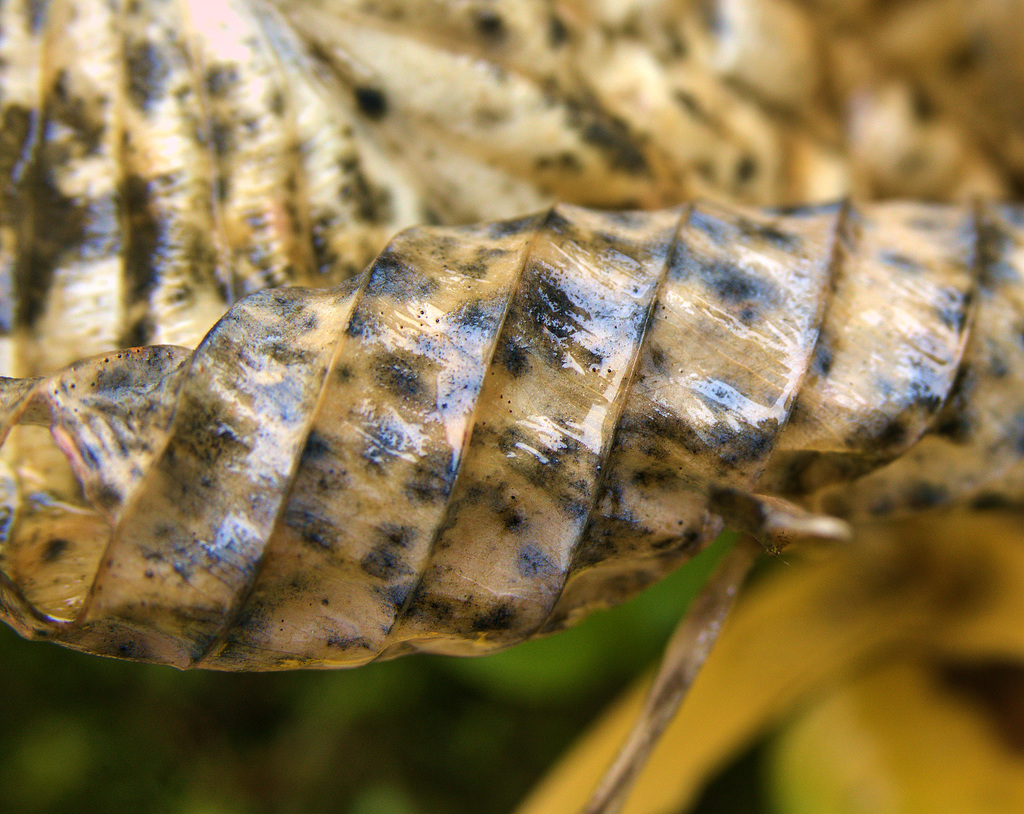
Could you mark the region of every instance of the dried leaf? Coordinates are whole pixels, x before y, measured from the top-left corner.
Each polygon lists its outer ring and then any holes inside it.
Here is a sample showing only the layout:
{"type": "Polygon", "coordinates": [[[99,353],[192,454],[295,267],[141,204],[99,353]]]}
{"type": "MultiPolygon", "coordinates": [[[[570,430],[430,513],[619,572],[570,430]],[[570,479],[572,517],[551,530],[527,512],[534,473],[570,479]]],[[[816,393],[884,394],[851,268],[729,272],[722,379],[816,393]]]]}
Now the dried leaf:
{"type": "Polygon", "coordinates": [[[276,285],[328,285],[358,273],[396,230],[417,222],[462,222],[515,216],[560,201],[613,208],[676,204],[697,195],[767,205],[815,203],[848,195],[911,195],[944,200],[1007,195],[1022,167],[1013,85],[992,80],[1020,76],[1012,14],[995,1],[974,5],[942,0],[918,3],[904,15],[874,12],[870,20],[801,8],[784,0],[723,0],[715,4],[516,2],[241,0],[145,0],[122,8],[94,0],[12,1],[0,9],[0,112],[6,125],[0,161],[0,375],[32,377],[89,355],[149,342],[193,346],[230,304],[249,291],[276,285]],[[959,75],[947,68],[966,52],[959,75]]]}
{"type": "MultiPolygon", "coordinates": [[[[603,214],[566,206],[520,220],[469,227],[412,229],[395,240],[360,280],[336,290],[283,289],[251,296],[234,307],[194,352],[155,349],[95,360],[32,384],[7,384],[21,405],[7,421],[50,415],[51,432],[86,494],[63,518],[90,517],[89,533],[57,547],[41,538],[31,488],[11,492],[3,557],[31,575],[7,584],[4,601],[18,630],[113,655],[227,669],[354,665],[416,649],[454,654],[481,653],[560,629],[591,610],[628,597],[693,555],[727,522],[750,531],[775,548],[789,536],[843,536],[846,527],[807,509],[858,518],[973,499],[1017,501],[1024,364],[1013,319],[987,319],[1020,307],[1018,211],[881,203],[856,209],[825,207],[784,214],[706,205],[651,213],[603,214]],[[66,584],[71,561],[93,564],[74,576],[80,592],[74,614],[55,615],[49,586],[66,584]],[[96,534],[97,517],[111,523],[107,535],[96,534]]],[[[27,456],[15,481],[46,484],[27,456]]],[[[74,504],[74,490],[61,485],[52,496],[74,504]]]]}

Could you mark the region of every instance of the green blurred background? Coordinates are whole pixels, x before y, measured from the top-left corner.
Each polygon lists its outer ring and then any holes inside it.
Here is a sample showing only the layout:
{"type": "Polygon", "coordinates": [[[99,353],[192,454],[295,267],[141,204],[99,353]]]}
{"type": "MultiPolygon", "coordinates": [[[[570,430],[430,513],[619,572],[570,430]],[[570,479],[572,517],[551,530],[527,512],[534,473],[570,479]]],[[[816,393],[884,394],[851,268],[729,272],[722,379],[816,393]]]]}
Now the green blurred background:
{"type": "Polygon", "coordinates": [[[354,814],[415,814],[510,811],[594,716],[656,658],[664,641],[729,541],[723,538],[692,563],[628,604],[596,614],[572,631],[486,658],[409,657],[353,670],[252,674],[189,672],[91,657],[46,644],[22,641],[4,626],[0,633],[0,813],[45,812],[154,812],[172,814],[262,814],[266,812],[344,812],[354,814]]]}

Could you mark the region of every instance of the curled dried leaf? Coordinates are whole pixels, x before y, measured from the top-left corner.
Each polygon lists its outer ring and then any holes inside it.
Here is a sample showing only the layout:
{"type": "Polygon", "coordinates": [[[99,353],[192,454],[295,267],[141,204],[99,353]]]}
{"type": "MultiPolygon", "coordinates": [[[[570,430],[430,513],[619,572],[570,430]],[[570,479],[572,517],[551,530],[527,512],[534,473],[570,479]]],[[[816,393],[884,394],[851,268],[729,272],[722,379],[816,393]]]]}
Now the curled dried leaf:
{"type": "Polygon", "coordinates": [[[723,0],[711,4],[408,0],[371,2],[291,0],[145,0],[122,7],[92,0],[12,1],[0,7],[0,114],[5,122],[0,157],[0,375],[29,378],[87,356],[145,343],[194,346],[231,303],[255,289],[283,285],[327,286],[359,273],[397,229],[419,222],[466,222],[526,214],[558,200],[608,208],[658,207],[701,195],[762,205],[807,204],[849,195],[903,194],[938,199],[1007,195],[1021,167],[1014,93],[998,104],[992,77],[1019,76],[1012,22],[997,2],[981,4],[958,29],[957,2],[915,2],[913,14],[877,13],[869,20],[779,0],[723,0]],[[933,88],[923,67],[944,65],[974,43],[977,54],[933,88]]]}
{"type": "Polygon", "coordinates": [[[1014,207],[967,208],[900,204],[820,207],[786,213],[701,205],[650,213],[599,213],[564,205],[518,221],[413,229],[396,238],[361,278],[335,290],[285,289],[253,295],[236,304],[195,350],[155,348],[95,359],[35,382],[4,382],[5,425],[21,432],[47,416],[54,441],[82,489],[78,494],[62,480],[39,515],[48,480],[30,456],[15,463],[2,553],[4,612],[18,631],[113,655],[225,670],[354,665],[415,650],[457,654],[481,653],[557,630],[590,610],[626,598],[693,555],[726,523],[749,530],[774,548],[789,535],[843,536],[845,526],[816,512],[852,520],[961,501],[1018,501],[1024,359],[1016,334],[1021,312],[1022,213],[1014,207]],[[62,545],[41,537],[48,522],[60,520],[62,545]],[[76,567],[74,603],[60,592],[76,567]],[[64,529],[88,521],[79,539],[64,529]]]}
{"type": "Polygon", "coordinates": [[[395,23],[387,5],[234,1],[145,0],[122,7],[94,0],[58,0],[43,4],[17,0],[0,6],[0,115],[5,123],[0,162],[0,375],[24,377],[54,370],[77,359],[131,345],[172,344],[193,347],[231,304],[251,291],[283,285],[328,286],[358,274],[397,230],[414,223],[468,221],[528,213],[560,197],[604,206],[661,205],[680,200],[681,192],[632,127],[606,111],[570,70],[570,53],[534,29],[542,12],[543,32],[557,20],[543,2],[500,11],[501,48],[488,35],[488,21],[451,7],[438,16],[436,3],[408,4],[408,20],[395,23]],[[457,23],[475,19],[467,33],[457,23]]]}

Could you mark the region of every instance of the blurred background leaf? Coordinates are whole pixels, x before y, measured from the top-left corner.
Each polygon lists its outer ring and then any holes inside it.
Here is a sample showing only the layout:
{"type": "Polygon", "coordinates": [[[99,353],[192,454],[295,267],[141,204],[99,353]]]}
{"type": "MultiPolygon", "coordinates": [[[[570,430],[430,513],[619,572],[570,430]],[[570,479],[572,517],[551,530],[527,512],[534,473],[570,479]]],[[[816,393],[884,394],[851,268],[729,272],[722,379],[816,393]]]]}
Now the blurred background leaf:
{"type": "MultiPolygon", "coordinates": [[[[794,552],[769,563],[739,605],[673,723],[656,750],[625,810],[626,814],[769,812],[778,814],[912,814],[941,811],[959,814],[1012,814],[1024,810],[1024,556],[1024,522],[1018,515],[944,512],[860,528],[852,545],[832,550],[794,552]]],[[[622,741],[638,709],[644,688],[641,683],[623,695],[549,774],[516,814],[570,812],[579,808],[622,741]]]]}

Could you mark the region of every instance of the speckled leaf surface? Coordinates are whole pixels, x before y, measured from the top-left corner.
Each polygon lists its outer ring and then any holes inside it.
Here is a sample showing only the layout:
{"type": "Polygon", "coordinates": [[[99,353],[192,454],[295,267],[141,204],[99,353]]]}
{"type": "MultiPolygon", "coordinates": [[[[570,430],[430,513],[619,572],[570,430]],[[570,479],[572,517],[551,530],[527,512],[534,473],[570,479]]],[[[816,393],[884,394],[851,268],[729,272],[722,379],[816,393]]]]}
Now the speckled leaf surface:
{"type": "Polygon", "coordinates": [[[0,107],[5,131],[0,152],[0,375],[25,377],[51,371],[85,356],[148,343],[193,347],[232,302],[256,289],[282,285],[327,286],[357,274],[397,230],[415,223],[462,223],[527,214],[557,201],[609,208],[657,208],[702,196],[761,205],[789,205],[896,194],[941,201],[1010,195],[1022,171],[1020,121],[995,84],[1024,76],[1012,39],[1020,24],[1013,9],[997,2],[922,2],[905,12],[801,7],[782,0],[730,0],[712,4],[618,2],[583,4],[569,0],[352,2],[348,0],[219,0],[210,4],[178,0],[54,0],[38,3],[10,0],[0,5],[0,107]]]}
{"type": "Polygon", "coordinates": [[[652,213],[601,213],[564,205],[524,219],[463,227],[422,227],[399,235],[360,278],[334,290],[292,288],[252,295],[236,304],[194,351],[155,348],[102,357],[34,381],[3,380],[6,430],[45,424],[85,491],[45,495],[46,473],[33,473],[29,461],[8,496],[3,554],[5,607],[19,631],[112,655],[226,669],[352,665],[413,650],[467,654],[503,648],[630,596],[698,552],[724,524],[758,534],[772,547],[814,531],[812,509],[854,520],[959,501],[1020,501],[1012,476],[1021,458],[1022,369],[1013,326],[1019,323],[1018,210],[896,204],[820,207],[785,213],[702,204],[652,213]],[[964,456],[998,456],[1006,465],[967,472],[943,465],[951,446],[964,456]],[[997,300],[1016,317],[983,323],[978,310],[997,300]],[[53,593],[76,567],[74,602],[53,593]],[[40,513],[67,533],[49,540],[40,513]],[[983,411],[994,417],[976,428],[971,417],[983,411]]]}
{"type": "MultiPolygon", "coordinates": [[[[846,525],[943,504],[1018,505],[1021,492],[1020,214],[1016,206],[807,208],[788,215],[707,205],[640,218],[559,211],[580,229],[564,234],[549,211],[516,231],[428,229],[395,244],[424,279],[403,308],[378,280],[321,297],[304,292],[238,303],[266,285],[326,286],[357,275],[396,229],[415,222],[469,222],[539,211],[555,200],[610,208],[659,207],[701,198],[778,207],[892,196],[948,201],[1012,199],[1022,189],[1021,8],[1001,0],[926,0],[902,5],[862,2],[577,0],[294,0],[209,3],[53,1],[0,3],[0,376],[47,377],[1,381],[0,425],[10,428],[0,450],[0,608],[19,631],[114,655],[233,669],[352,664],[414,650],[480,654],[561,627],[654,581],[701,546],[723,520],[777,548],[800,536],[845,537],[846,525]],[[649,305],[641,340],[601,341],[625,329],[649,305]],[[606,375],[575,379],[595,353],[609,361],[606,375]],[[193,353],[203,334],[233,305],[232,315],[193,353]],[[326,324],[288,323],[308,308],[326,324]],[[482,245],[508,249],[504,267],[482,245]]],[[[402,277],[392,255],[377,270],[402,277]]]]}

